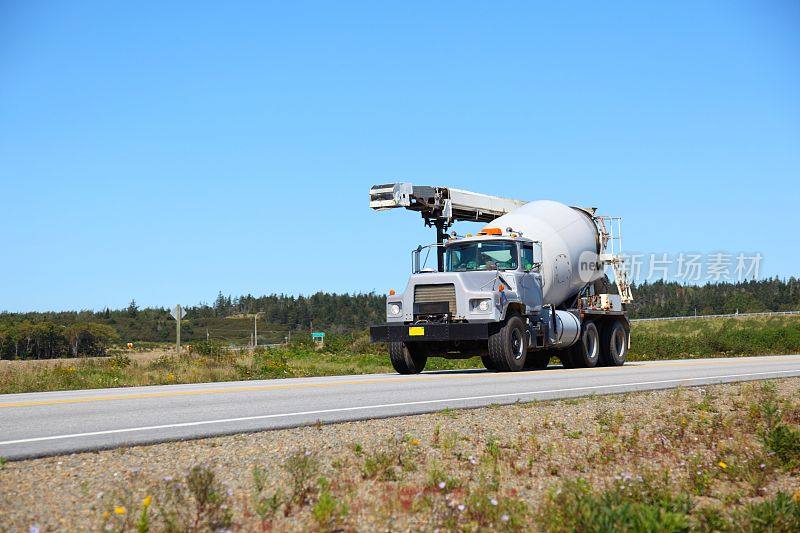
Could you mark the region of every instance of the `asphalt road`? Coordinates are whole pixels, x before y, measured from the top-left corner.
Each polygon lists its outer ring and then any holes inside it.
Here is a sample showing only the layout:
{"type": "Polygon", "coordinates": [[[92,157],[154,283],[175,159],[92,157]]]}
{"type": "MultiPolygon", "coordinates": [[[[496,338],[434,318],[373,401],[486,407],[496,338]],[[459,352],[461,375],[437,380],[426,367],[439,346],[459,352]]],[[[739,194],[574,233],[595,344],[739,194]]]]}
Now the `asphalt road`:
{"type": "Polygon", "coordinates": [[[94,390],[0,395],[0,456],[11,460],[132,445],[289,427],[321,422],[325,423],[432,412],[448,408],[465,408],[516,402],[689,386],[727,382],[800,376],[800,355],[747,358],[682,360],[627,364],[623,367],[568,370],[553,366],[547,370],[515,373],[495,373],[483,371],[429,372],[414,376],[387,374],[141,387],[94,390]]]}

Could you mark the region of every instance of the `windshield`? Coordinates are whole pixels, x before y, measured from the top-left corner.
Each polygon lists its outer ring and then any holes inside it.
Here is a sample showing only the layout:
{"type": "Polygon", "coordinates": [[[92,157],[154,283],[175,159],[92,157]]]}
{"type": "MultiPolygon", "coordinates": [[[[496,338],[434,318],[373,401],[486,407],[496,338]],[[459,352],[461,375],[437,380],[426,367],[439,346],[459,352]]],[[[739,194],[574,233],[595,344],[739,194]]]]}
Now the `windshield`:
{"type": "Polygon", "coordinates": [[[518,265],[516,243],[507,241],[477,241],[454,244],[447,247],[446,262],[446,271],[457,272],[483,270],[492,270],[496,268],[500,270],[515,270],[518,265]]]}

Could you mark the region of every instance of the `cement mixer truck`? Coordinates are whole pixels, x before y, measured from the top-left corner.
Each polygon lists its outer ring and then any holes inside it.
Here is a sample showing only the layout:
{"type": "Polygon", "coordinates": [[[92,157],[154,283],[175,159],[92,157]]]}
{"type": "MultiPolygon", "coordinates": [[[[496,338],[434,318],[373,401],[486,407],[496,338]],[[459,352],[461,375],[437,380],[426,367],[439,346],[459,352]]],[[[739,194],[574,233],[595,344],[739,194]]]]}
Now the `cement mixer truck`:
{"type": "Polygon", "coordinates": [[[527,202],[444,187],[415,185],[403,182],[372,186],[370,193],[370,207],[375,210],[403,208],[420,213],[426,225],[436,229],[436,242],[412,251],[412,273],[403,292],[388,292],[385,323],[370,326],[371,342],[386,342],[392,366],[401,374],[421,373],[430,357],[459,358],[480,357],[486,369],[505,372],[546,368],[554,358],[567,368],[623,365],[630,345],[630,325],[624,306],[633,300],[621,250],[621,218],[597,215],[595,208],[575,207],[545,200],[527,202]],[[456,220],[486,224],[474,234],[446,233],[456,220]],[[613,285],[606,273],[613,270],[613,285]]]}

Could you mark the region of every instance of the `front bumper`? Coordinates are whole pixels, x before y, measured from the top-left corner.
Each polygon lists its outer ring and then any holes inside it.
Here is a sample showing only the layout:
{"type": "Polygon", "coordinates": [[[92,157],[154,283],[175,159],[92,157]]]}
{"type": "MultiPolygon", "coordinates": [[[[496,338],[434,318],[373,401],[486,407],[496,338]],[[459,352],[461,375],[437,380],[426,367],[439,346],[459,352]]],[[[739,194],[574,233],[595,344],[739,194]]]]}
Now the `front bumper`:
{"type": "Polygon", "coordinates": [[[436,323],[416,324],[386,323],[370,327],[371,342],[410,342],[484,340],[488,339],[490,332],[490,323],[436,323]]]}

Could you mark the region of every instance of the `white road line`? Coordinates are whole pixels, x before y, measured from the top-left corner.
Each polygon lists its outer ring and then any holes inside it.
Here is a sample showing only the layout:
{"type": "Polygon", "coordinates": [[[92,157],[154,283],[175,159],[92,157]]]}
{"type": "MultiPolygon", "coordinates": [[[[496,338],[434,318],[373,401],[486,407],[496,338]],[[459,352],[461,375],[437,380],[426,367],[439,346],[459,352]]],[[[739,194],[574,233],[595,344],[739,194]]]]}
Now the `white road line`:
{"type": "Polygon", "coordinates": [[[393,403],[296,412],[211,420],[138,427],[69,434],[4,441],[0,441],[0,446],[16,444],[124,433],[173,428],[177,428],[287,417],[313,415],[419,405],[521,396],[537,395],[625,387],[712,380],[794,373],[800,375],[800,369],[790,370],[735,374],[653,381],[647,381],[556,389],[453,398],[393,403]]]}

